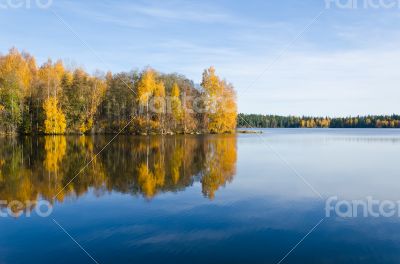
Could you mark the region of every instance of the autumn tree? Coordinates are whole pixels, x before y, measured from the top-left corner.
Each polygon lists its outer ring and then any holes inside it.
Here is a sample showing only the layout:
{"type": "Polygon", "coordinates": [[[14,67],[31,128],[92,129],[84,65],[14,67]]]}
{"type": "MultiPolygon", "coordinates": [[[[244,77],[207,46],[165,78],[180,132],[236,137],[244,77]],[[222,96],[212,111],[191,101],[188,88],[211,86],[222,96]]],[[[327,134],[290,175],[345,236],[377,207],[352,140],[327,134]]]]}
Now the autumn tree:
{"type": "Polygon", "coordinates": [[[66,76],[63,81],[63,106],[66,111],[66,115],[68,126],[73,132],[86,133],[92,129],[94,122],[94,118],[99,106],[103,100],[106,90],[106,83],[99,78],[90,76],[81,69],[77,69],[73,73],[66,76]]]}
{"type": "Polygon", "coordinates": [[[215,69],[212,67],[204,71],[202,82],[201,84],[204,90],[206,111],[207,131],[211,133],[231,133],[235,131],[237,120],[237,115],[236,96],[232,86],[221,80],[219,78],[215,73],[215,69]]]}
{"type": "Polygon", "coordinates": [[[57,98],[61,91],[61,82],[64,75],[65,71],[62,61],[58,60],[55,64],[50,59],[40,67],[38,73],[38,85],[40,86],[42,94],[40,95],[44,98],[49,98],[52,96],[57,98]]]}
{"type": "Polygon", "coordinates": [[[182,103],[180,97],[180,90],[177,84],[175,83],[174,82],[171,92],[171,111],[173,119],[174,124],[174,128],[175,132],[177,129],[177,125],[180,125],[183,116],[182,103]]]}
{"type": "Polygon", "coordinates": [[[25,99],[29,94],[35,68],[35,63],[31,56],[27,54],[22,54],[13,47],[6,56],[0,57],[0,103],[2,110],[0,122],[3,128],[4,132],[15,132],[20,126],[22,122],[25,99]]]}
{"type": "Polygon", "coordinates": [[[65,116],[61,110],[58,105],[58,101],[56,97],[50,97],[44,101],[43,107],[45,114],[46,118],[44,122],[44,133],[47,134],[61,134],[65,133],[66,127],[66,121],[65,116]]]}
{"type": "MultiPolygon", "coordinates": [[[[138,104],[136,98],[136,87],[139,77],[138,71],[133,71],[128,73],[121,73],[113,74],[110,72],[106,74],[105,79],[106,90],[105,92],[104,99],[98,108],[97,119],[97,123],[95,123],[95,129],[100,132],[115,133],[119,132],[125,125],[137,116],[138,108],[138,104]]],[[[134,124],[132,126],[126,127],[125,131],[134,133],[138,131],[135,130],[134,124]]]]}
{"type": "Polygon", "coordinates": [[[163,82],[158,79],[157,73],[153,69],[149,68],[142,73],[137,85],[137,91],[136,98],[138,102],[140,115],[141,116],[143,111],[145,112],[146,128],[146,133],[150,132],[150,128],[154,130],[159,130],[160,127],[162,127],[163,115],[165,112],[165,87],[163,82]],[[156,118],[150,120],[150,111],[156,114],[156,118]]]}
{"type": "Polygon", "coordinates": [[[154,94],[152,105],[153,109],[152,109],[155,113],[153,125],[154,123],[154,125],[153,129],[157,130],[162,134],[164,134],[165,130],[165,119],[166,95],[164,83],[161,81],[156,81],[153,94],[154,94]]]}

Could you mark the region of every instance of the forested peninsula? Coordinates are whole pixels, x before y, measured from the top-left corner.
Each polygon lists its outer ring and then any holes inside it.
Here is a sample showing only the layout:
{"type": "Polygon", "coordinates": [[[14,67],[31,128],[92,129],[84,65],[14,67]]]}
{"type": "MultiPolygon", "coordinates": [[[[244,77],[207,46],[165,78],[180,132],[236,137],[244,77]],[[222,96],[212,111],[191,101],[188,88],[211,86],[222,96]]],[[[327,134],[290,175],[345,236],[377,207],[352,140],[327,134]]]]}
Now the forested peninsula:
{"type": "Polygon", "coordinates": [[[213,67],[204,70],[201,85],[196,85],[186,77],[177,73],[169,74],[161,73],[149,67],[139,71],[116,73],[111,72],[90,74],[81,68],[67,69],[61,60],[54,62],[50,59],[38,67],[33,56],[26,52],[20,52],[13,47],[8,53],[0,56],[0,134],[62,134],[119,133],[140,134],[233,133],[237,125],[237,111],[236,94],[232,85],[217,76],[213,67]]]}

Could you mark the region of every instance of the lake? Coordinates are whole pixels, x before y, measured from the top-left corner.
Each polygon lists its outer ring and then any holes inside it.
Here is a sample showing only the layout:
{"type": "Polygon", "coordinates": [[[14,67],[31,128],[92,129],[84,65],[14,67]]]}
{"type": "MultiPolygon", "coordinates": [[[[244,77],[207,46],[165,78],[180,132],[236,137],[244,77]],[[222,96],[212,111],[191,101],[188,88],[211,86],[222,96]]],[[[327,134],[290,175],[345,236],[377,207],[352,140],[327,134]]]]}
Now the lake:
{"type": "Polygon", "coordinates": [[[66,136],[0,138],[0,198],[2,202],[0,222],[0,263],[227,263],[400,263],[400,216],[392,216],[344,217],[338,214],[326,215],[326,203],[330,196],[347,201],[372,199],[397,202],[400,198],[400,130],[372,129],[265,129],[263,134],[163,136],[144,137],[130,136],[66,136]]]}

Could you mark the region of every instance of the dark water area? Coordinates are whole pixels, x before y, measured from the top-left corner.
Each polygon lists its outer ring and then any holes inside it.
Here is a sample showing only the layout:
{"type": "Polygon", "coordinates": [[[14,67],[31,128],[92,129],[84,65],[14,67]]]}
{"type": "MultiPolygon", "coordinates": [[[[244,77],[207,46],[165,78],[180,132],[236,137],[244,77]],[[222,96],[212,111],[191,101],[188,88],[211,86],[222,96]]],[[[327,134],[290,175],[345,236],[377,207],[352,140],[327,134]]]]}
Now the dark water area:
{"type": "Polygon", "coordinates": [[[374,199],[396,201],[400,200],[400,172],[398,167],[400,154],[400,130],[363,129],[266,129],[263,134],[251,134],[196,136],[157,136],[151,137],[119,136],[110,142],[113,136],[73,136],[0,138],[0,198],[2,202],[0,222],[0,263],[237,263],[400,263],[400,217],[352,217],[326,216],[326,199],[333,196],[346,200],[363,199],[370,196],[374,199]],[[37,206],[42,200],[51,203],[51,213],[45,217],[39,214],[37,206]],[[11,201],[23,201],[10,206],[11,201]]]}

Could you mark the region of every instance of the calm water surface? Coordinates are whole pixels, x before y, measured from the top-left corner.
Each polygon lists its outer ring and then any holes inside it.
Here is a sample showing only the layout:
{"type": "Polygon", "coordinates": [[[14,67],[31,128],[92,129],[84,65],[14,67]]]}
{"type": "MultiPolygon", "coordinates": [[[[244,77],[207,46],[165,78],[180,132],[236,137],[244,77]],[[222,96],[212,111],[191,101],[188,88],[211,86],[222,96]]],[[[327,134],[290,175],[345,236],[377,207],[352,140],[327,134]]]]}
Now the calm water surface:
{"type": "Polygon", "coordinates": [[[53,213],[47,218],[39,217],[33,208],[12,207],[15,214],[32,210],[31,216],[0,217],[0,263],[95,263],[54,221],[58,223],[99,263],[278,263],[319,222],[324,219],[281,263],[400,263],[400,218],[325,218],[325,199],[331,195],[344,199],[364,199],[368,196],[378,199],[400,200],[400,130],[326,130],[270,129],[259,135],[216,136],[118,137],[96,156],[112,137],[101,136],[91,137],[47,137],[12,139],[0,138],[0,201],[50,200],[53,205],[53,213]]]}

